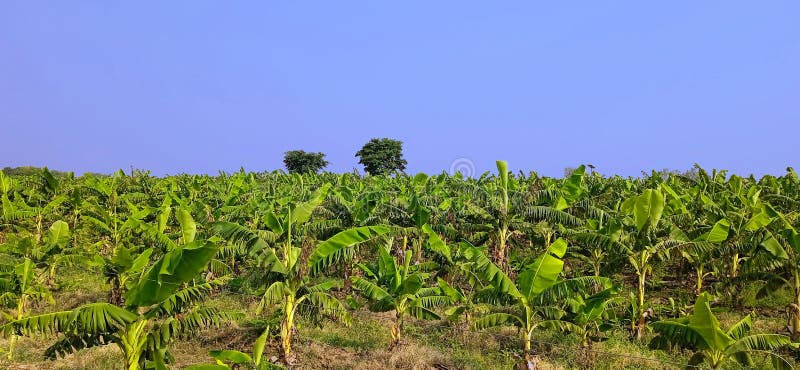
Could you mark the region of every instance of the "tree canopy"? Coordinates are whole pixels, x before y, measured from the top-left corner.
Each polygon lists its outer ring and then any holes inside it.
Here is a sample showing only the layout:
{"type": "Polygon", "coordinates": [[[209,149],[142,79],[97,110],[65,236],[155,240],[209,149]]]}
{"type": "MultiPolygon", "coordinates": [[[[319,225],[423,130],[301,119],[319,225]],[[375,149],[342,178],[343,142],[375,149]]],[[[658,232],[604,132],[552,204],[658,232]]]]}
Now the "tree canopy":
{"type": "Polygon", "coordinates": [[[317,173],[329,164],[329,162],[325,160],[325,154],[321,152],[306,152],[302,150],[292,150],[285,153],[283,161],[289,173],[317,173]]]}
{"type": "Polygon", "coordinates": [[[358,151],[355,156],[360,158],[359,163],[364,165],[365,171],[371,175],[377,175],[386,174],[395,171],[404,171],[408,162],[402,157],[402,142],[397,140],[386,138],[373,138],[358,151]]]}

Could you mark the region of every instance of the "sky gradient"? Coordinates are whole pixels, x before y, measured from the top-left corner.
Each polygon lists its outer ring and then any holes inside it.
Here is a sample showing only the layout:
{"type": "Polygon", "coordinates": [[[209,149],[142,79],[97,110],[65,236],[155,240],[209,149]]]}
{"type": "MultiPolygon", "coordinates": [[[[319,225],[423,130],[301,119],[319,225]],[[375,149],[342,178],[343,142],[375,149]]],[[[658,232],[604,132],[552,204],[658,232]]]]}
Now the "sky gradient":
{"type": "Polygon", "coordinates": [[[133,167],[153,170],[154,175],[245,170],[260,171],[282,168],[282,153],[292,149],[326,152],[330,171],[341,172],[361,168],[353,154],[373,136],[402,139],[409,173],[449,171],[454,159],[467,158],[478,172],[493,170],[495,159],[506,159],[512,168],[560,177],[564,168],[586,162],[606,174],[636,175],[646,169],[687,169],[695,163],[743,174],[782,174],[787,166],[800,167],[797,152],[800,124],[800,1],[622,1],[544,2],[522,1],[157,1],[133,2],[12,0],[0,2],[0,167],[32,165],[61,170],[106,172],[133,167]]]}

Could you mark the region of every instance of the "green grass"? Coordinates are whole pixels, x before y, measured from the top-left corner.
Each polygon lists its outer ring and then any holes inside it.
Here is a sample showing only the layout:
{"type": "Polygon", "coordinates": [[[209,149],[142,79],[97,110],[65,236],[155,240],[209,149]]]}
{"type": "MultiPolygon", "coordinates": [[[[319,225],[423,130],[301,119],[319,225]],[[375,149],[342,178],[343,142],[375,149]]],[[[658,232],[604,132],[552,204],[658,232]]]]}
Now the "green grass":
{"type": "MultiPolygon", "coordinates": [[[[426,369],[436,365],[454,369],[512,369],[521,357],[522,341],[518,332],[510,328],[497,328],[478,332],[463,324],[456,325],[441,321],[427,321],[408,320],[405,327],[403,345],[389,352],[391,313],[377,314],[362,309],[354,312],[353,325],[349,327],[335,322],[318,327],[300,320],[294,349],[303,368],[338,369],[426,369]]],[[[541,369],[678,369],[673,363],[686,363],[692,353],[654,351],[647,348],[647,341],[652,334],[640,342],[630,340],[623,330],[611,332],[607,340],[593,345],[590,350],[581,349],[576,337],[550,330],[541,330],[536,333],[533,348],[542,360],[541,369]]],[[[259,328],[274,318],[269,315],[255,316],[256,298],[245,295],[220,293],[211,296],[207,305],[236,314],[237,322],[202,331],[194,338],[178,341],[170,348],[176,359],[174,370],[193,364],[213,362],[207,351],[215,349],[234,349],[250,353],[259,328]]],[[[14,359],[11,363],[0,356],[0,369],[86,369],[95,370],[120,368],[121,355],[116,347],[110,346],[85,350],[56,361],[46,361],[41,356],[54,339],[21,338],[14,359]]],[[[76,269],[64,269],[60,274],[58,289],[54,293],[55,303],[38,305],[32,311],[39,312],[73,308],[79,305],[105,299],[107,287],[101,277],[76,269]]],[[[727,327],[751,312],[755,312],[753,332],[774,333],[783,332],[785,320],[781,313],[788,294],[783,291],[767,299],[757,301],[753,298],[758,287],[752,286],[742,290],[744,310],[719,310],[717,314],[723,327],[727,327]]],[[[277,337],[272,338],[266,350],[267,359],[280,353],[277,337]]],[[[770,369],[770,364],[757,359],[758,368],[770,369]]],[[[729,362],[724,369],[741,369],[735,363],[729,362]]],[[[0,348],[7,348],[8,341],[0,338],[0,348]]],[[[662,298],[653,297],[663,301],[669,292],[660,292],[662,298]]]]}
{"type": "Polygon", "coordinates": [[[359,314],[359,317],[353,320],[353,325],[349,327],[336,323],[327,323],[321,328],[310,326],[304,327],[302,331],[302,338],[312,341],[318,342],[332,347],[343,348],[348,348],[358,352],[384,349],[388,348],[391,338],[388,327],[382,326],[380,322],[374,320],[366,319],[359,314]]]}

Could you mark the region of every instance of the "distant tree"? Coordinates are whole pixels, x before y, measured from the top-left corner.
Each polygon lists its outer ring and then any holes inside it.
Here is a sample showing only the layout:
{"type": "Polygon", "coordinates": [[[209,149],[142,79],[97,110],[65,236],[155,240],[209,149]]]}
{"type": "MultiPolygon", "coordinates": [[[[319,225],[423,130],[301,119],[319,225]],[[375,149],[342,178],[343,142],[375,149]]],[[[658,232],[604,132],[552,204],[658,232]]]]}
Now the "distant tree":
{"type": "Polygon", "coordinates": [[[665,180],[671,175],[685,177],[694,180],[698,179],[700,168],[696,163],[693,167],[688,170],[672,170],[665,168],[659,171],[653,170],[651,174],[647,174],[646,172],[642,171],[642,177],[659,176],[665,180]]]}
{"type": "MultiPolygon", "coordinates": [[[[2,169],[3,173],[9,176],[37,176],[41,174],[48,167],[40,167],[26,166],[16,167],[12,168],[7,166],[2,169]]],[[[48,170],[53,176],[57,177],[68,176],[69,174],[68,172],[64,172],[53,170],[48,170]]]]}
{"type": "Polygon", "coordinates": [[[377,175],[386,174],[395,171],[404,171],[408,162],[402,156],[402,142],[400,141],[387,138],[373,138],[358,151],[355,156],[360,158],[359,163],[364,165],[365,171],[371,175],[377,175]]]}
{"type": "Polygon", "coordinates": [[[302,150],[293,150],[291,151],[287,151],[284,156],[284,163],[289,173],[315,173],[327,166],[329,162],[324,159],[325,154],[321,152],[306,152],[302,150]]]}

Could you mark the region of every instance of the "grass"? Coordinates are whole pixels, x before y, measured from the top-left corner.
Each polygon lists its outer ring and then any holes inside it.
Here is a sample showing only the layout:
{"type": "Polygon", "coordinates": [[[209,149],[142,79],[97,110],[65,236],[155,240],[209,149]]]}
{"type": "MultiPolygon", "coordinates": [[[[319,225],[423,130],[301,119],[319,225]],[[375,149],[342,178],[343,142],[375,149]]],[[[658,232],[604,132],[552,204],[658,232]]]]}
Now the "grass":
{"type": "MultiPolygon", "coordinates": [[[[295,350],[301,369],[490,369],[514,369],[521,356],[522,341],[516,329],[498,328],[482,331],[471,330],[466,324],[452,324],[440,321],[407,321],[402,346],[389,352],[391,314],[369,312],[362,309],[354,312],[353,326],[348,327],[338,323],[327,323],[321,328],[302,321],[298,323],[299,332],[295,340],[295,350]]],[[[647,348],[647,339],[641,342],[631,341],[624,331],[614,331],[605,341],[592,345],[591,350],[581,349],[576,338],[551,330],[540,330],[535,335],[534,350],[542,360],[540,369],[676,369],[688,361],[691,353],[654,351],[647,348]]],[[[207,352],[214,349],[234,349],[249,353],[259,332],[257,328],[267,318],[254,316],[257,299],[235,294],[213,294],[208,301],[209,306],[237,314],[237,322],[199,332],[195,337],[177,341],[170,347],[175,359],[174,370],[194,364],[214,362],[207,352]]],[[[0,368],[21,370],[44,369],[75,370],[80,369],[99,370],[121,369],[122,355],[114,345],[83,350],[56,361],[43,360],[44,350],[56,339],[20,338],[13,362],[6,360],[4,354],[0,354],[0,368]]],[[[67,270],[60,275],[64,281],[54,293],[54,304],[44,304],[33,308],[34,312],[45,312],[57,309],[70,309],[85,303],[106,300],[105,281],[83,272],[67,270]]],[[[780,310],[785,299],[781,293],[771,298],[756,305],[752,305],[757,287],[749,287],[742,292],[744,309],[739,311],[721,311],[717,313],[723,327],[728,327],[750,312],[756,312],[753,332],[770,333],[782,332],[785,322],[780,310]]],[[[280,353],[278,339],[273,337],[266,349],[267,359],[280,353]]],[[[770,369],[770,364],[757,361],[758,368],[770,369]]],[[[0,348],[7,348],[8,340],[0,338],[0,348]]],[[[741,369],[731,361],[725,369],[741,369]]]]}
{"type": "MultiPolygon", "coordinates": [[[[302,327],[294,345],[302,369],[431,369],[435,368],[458,369],[513,369],[520,356],[521,341],[514,329],[498,329],[476,332],[463,327],[450,327],[438,323],[411,321],[407,327],[407,336],[402,345],[393,351],[387,350],[390,339],[387,326],[383,325],[384,318],[377,314],[365,313],[350,328],[333,322],[321,328],[302,327]]],[[[669,363],[688,362],[689,353],[669,353],[648,350],[645,342],[630,341],[624,333],[616,332],[606,341],[594,345],[590,351],[581,350],[573,338],[553,331],[542,331],[537,334],[534,349],[542,358],[541,369],[678,369],[669,363]]],[[[109,346],[85,350],[56,361],[42,360],[42,354],[51,341],[27,338],[21,338],[13,363],[0,358],[0,368],[17,369],[119,369],[122,358],[115,346],[109,346]]],[[[216,329],[203,331],[195,338],[176,342],[170,349],[176,360],[173,368],[178,369],[194,364],[213,362],[207,352],[212,349],[236,349],[249,353],[255,336],[245,326],[231,325],[216,329]]],[[[778,328],[778,320],[758,320],[755,325],[759,331],[778,328]]],[[[280,352],[277,340],[272,340],[267,349],[267,358],[280,352]]],[[[724,326],[730,325],[739,315],[723,313],[720,318],[724,326]]],[[[737,365],[730,363],[725,369],[739,369],[737,365]]],[[[7,342],[0,339],[0,346],[7,347],[7,342]]]]}
{"type": "Polygon", "coordinates": [[[364,319],[365,315],[359,315],[358,319],[354,321],[352,327],[346,327],[340,324],[334,323],[328,324],[321,328],[313,327],[306,327],[301,336],[308,340],[333,347],[350,349],[359,353],[388,348],[391,337],[386,327],[382,326],[379,321],[372,319],[364,319]]]}

